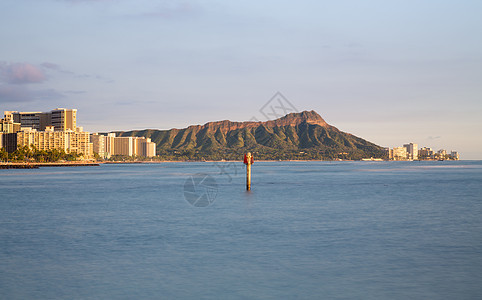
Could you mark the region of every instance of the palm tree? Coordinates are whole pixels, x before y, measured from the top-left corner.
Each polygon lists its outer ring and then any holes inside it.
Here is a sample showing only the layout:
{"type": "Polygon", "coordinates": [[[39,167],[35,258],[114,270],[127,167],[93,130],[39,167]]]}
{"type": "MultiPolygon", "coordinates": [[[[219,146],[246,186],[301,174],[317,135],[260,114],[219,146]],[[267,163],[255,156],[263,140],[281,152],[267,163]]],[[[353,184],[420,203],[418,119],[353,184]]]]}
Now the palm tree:
{"type": "Polygon", "coordinates": [[[8,161],[8,154],[5,150],[4,148],[0,148],[0,160],[4,162],[8,161]]]}

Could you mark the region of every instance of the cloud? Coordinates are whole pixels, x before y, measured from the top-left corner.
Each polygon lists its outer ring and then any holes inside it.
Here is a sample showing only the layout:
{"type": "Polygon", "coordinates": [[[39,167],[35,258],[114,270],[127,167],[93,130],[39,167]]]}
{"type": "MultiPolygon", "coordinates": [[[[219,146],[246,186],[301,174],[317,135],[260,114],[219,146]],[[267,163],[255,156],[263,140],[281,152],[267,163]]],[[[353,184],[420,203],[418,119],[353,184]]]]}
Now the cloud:
{"type": "Polygon", "coordinates": [[[105,2],[111,2],[114,0],[59,0],[57,1],[71,3],[77,4],[75,3],[88,3],[105,2]]]}
{"type": "Polygon", "coordinates": [[[3,84],[5,85],[0,85],[0,103],[10,103],[27,102],[31,102],[41,100],[53,100],[62,98],[66,97],[64,95],[52,89],[29,90],[26,86],[7,84],[3,84]]]}
{"type": "Polygon", "coordinates": [[[71,71],[65,70],[59,65],[54,63],[49,62],[45,62],[40,65],[43,69],[44,69],[48,71],[54,71],[60,73],[66,74],[75,75],[75,73],[71,71]]]}
{"type": "Polygon", "coordinates": [[[47,78],[43,71],[39,68],[31,64],[25,63],[17,63],[9,64],[4,62],[0,62],[0,81],[11,84],[20,84],[39,83],[44,82],[47,78]]]}
{"type": "Polygon", "coordinates": [[[41,64],[42,67],[53,70],[59,70],[61,69],[60,66],[54,63],[46,62],[45,62],[41,64]]]}
{"type": "Polygon", "coordinates": [[[67,90],[69,91],[65,91],[64,93],[71,94],[83,94],[87,93],[87,91],[77,90],[67,90]]]}
{"type": "Polygon", "coordinates": [[[151,8],[150,10],[140,14],[137,16],[148,18],[155,18],[166,19],[182,17],[191,16],[199,11],[199,7],[195,3],[187,1],[182,1],[178,2],[160,2],[156,8],[151,8]]]}
{"type": "Polygon", "coordinates": [[[66,97],[62,94],[53,89],[42,89],[44,90],[39,90],[31,91],[30,93],[32,97],[32,99],[37,100],[54,100],[63,98],[66,97]]]}
{"type": "Polygon", "coordinates": [[[92,74],[78,74],[74,72],[67,70],[66,70],[61,66],[57,64],[50,62],[45,62],[39,65],[49,74],[53,74],[50,72],[55,72],[61,74],[65,74],[70,75],[74,78],[87,79],[95,79],[101,81],[108,82],[112,82],[112,80],[104,77],[100,75],[92,74]]]}

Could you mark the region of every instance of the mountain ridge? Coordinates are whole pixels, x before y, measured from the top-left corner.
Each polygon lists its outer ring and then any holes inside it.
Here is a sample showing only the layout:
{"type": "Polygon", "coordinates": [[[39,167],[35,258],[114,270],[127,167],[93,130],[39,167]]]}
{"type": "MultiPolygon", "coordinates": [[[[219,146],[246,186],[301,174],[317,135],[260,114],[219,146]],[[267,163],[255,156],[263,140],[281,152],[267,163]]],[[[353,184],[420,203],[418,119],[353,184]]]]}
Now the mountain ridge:
{"type": "Polygon", "coordinates": [[[383,148],[356,136],[341,131],[329,124],[315,111],[311,110],[298,113],[291,113],[275,120],[236,122],[227,120],[208,122],[202,125],[192,125],[182,129],[157,130],[151,129],[116,132],[117,136],[143,136],[152,140],[157,146],[157,154],[168,159],[192,159],[197,160],[220,159],[237,159],[246,151],[254,152],[259,159],[359,159],[367,157],[382,158],[385,154],[383,148]]]}
{"type": "MultiPolygon", "coordinates": [[[[320,115],[313,110],[309,111],[304,111],[300,113],[290,113],[286,115],[274,120],[262,121],[233,121],[227,120],[213,121],[205,123],[206,124],[190,125],[185,128],[172,128],[167,130],[181,130],[191,128],[200,128],[198,129],[212,128],[217,126],[224,131],[234,130],[244,128],[248,128],[255,127],[260,125],[264,125],[268,127],[281,126],[287,126],[285,125],[293,126],[298,125],[303,122],[306,122],[310,124],[316,124],[325,127],[330,127],[335,128],[327,123],[320,115]]],[[[146,129],[149,130],[159,130],[157,129],[146,129]]],[[[116,133],[122,131],[115,131],[116,133]]]]}

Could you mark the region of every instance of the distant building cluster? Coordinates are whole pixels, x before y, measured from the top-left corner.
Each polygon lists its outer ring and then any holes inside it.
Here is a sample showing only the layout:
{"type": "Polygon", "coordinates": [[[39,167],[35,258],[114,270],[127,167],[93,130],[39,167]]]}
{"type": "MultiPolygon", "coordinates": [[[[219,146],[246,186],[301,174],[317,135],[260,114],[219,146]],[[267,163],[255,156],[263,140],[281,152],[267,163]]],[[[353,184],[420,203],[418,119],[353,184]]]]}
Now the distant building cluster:
{"type": "Polygon", "coordinates": [[[452,160],[459,160],[459,153],[456,151],[451,151],[450,153],[443,149],[435,151],[430,148],[426,147],[418,148],[418,144],[414,143],[404,144],[402,147],[387,148],[388,152],[389,160],[452,160]]]}
{"type": "Polygon", "coordinates": [[[38,150],[62,150],[68,153],[73,153],[82,154],[84,159],[92,159],[95,151],[101,158],[109,158],[114,155],[153,157],[156,152],[156,145],[149,138],[139,137],[116,137],[114,133],[110,133],[106,135],[92,134],[83,131],[83,127],[77,127],[77,110],[73,109],[58,108],[48,112],[30,112],[4,111],[4,118],[0,120],[0,148],[4,148],[7,152],[12,153],[19,147],[27,146],[33,147],[38,150]]]}
{"type": "Polygon", "coordinates": [[[105,136],[95,133],[91,135],[91,140],[93,144],[93,148],[94,152],[98,153],[101,158],[109,158],[114,155],[133,156],[154,157],[156,153],[156,145],[152,142],[150,138],[140,137],[116,137],[114,133],[110,133],[105,136]]]}

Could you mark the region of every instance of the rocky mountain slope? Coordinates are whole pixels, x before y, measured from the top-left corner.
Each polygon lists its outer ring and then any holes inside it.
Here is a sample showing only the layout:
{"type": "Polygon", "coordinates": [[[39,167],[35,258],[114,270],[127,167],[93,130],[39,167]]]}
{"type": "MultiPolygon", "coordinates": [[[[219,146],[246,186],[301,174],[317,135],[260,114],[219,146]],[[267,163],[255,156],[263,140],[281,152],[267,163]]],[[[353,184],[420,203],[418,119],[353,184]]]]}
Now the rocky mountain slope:
{"type": "Polygon", "coordinates": [[[341,131],[325,122],[321,116],[314,111],[304,111],[300,113],[292,113],[278,119],[264,122],[232,122],[227,120],[207,123],[203,125],[195,125],[182,129],[158,130],[140,130],[124,132],[117,132],[117,136],[143,136],[149,138],[157,144],[157,153],[168,159],[217,159],[237,159],[247,151],[254,152],[257,159],[357,159],[373,157],[380,158],[386,154],[383,148],[356,136],[341,131]]]}

